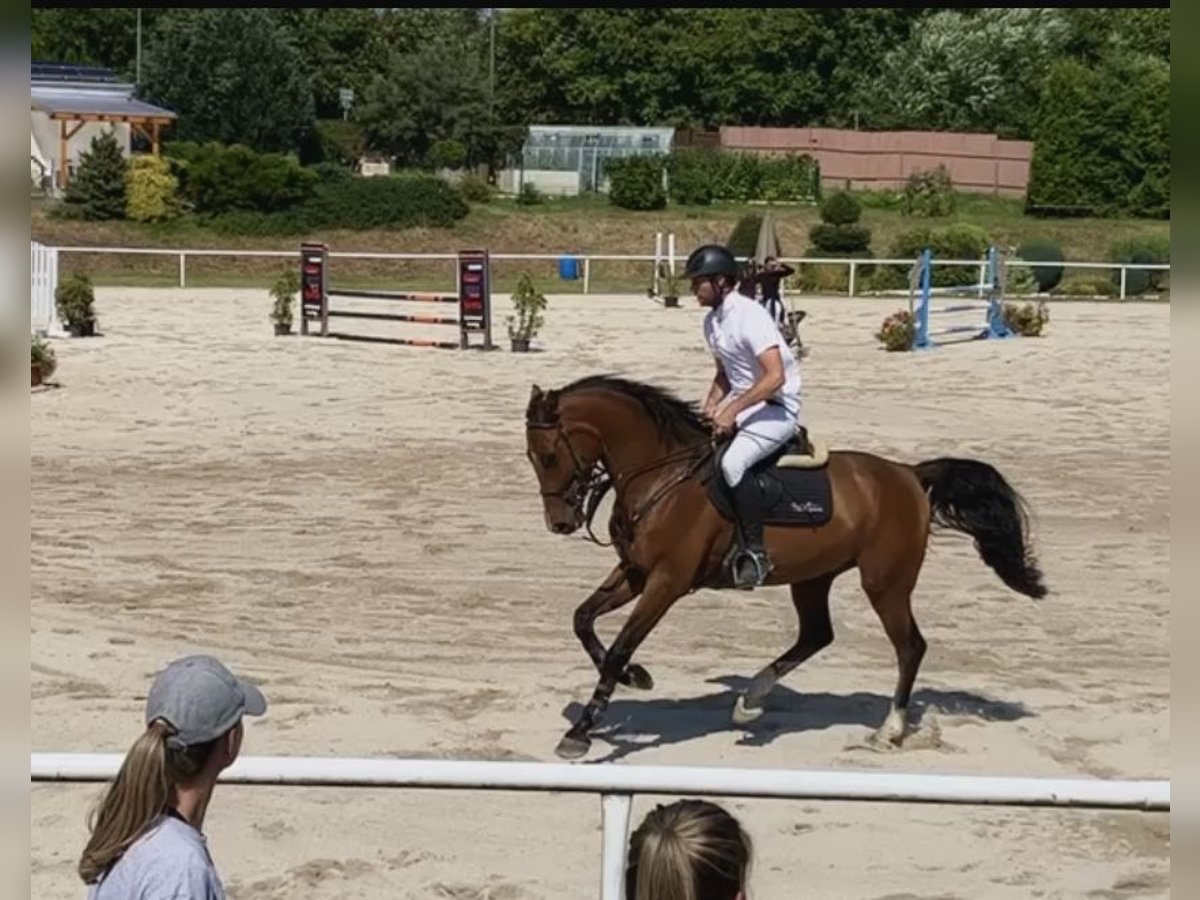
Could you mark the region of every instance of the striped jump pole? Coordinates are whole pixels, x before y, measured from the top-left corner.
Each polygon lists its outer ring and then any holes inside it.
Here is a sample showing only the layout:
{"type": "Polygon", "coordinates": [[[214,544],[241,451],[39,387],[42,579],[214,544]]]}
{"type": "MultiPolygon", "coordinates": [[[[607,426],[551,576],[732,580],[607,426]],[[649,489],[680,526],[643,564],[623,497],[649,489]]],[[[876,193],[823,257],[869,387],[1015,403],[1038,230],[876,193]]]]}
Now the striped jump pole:
{"type": "Polygon", "coordinates": [[[469,349],[471,334],[479,333],[482,337],[482,349],[492,350],[490,303],[490,269],[488,251],[460,251],[458,262],[458,293],[454,295],[428,292],[412,292],[341,289],[331,290],[328,285],[328,250],[325,244],[307,243],[301,245],[302,284],[301,293],[301,335],[308,335],[311,327],[320,336],[352,341],[454,349],[469,349]],[[333,318],[431,325],[453,326],[458,329],[458,339],[454,341],[378,335],[355,334],[331,331],[328,321],[333,318]],[[338,298],[372,300],[387,303],[413,303],[458,304],[457,316],[426,315],[414,313],[334,308],[330,302],[338,298]]]}
{"type": "Polygon", "coordinates": [[[1015,336],[1003,320],[1003,268],[997,247],[993,246],[988,249],[986,281],[975,289],[981,293],[986,293],[987,303],[973,302],[953,303],[933,308],[932,268],[933,264],[932,251],[927,247],[918,258],[917,282],[919,286],[919,300],[914,311],[915,329],[913,348],[918,350],[934,348],[949,341],[935,341],[934,337],[966,336],[962,340],[999,339],[1015,336]],[[975,311],[986,311],[983,322],[941,324],[937,330],[931,330],[931,317],[975,311]]]}

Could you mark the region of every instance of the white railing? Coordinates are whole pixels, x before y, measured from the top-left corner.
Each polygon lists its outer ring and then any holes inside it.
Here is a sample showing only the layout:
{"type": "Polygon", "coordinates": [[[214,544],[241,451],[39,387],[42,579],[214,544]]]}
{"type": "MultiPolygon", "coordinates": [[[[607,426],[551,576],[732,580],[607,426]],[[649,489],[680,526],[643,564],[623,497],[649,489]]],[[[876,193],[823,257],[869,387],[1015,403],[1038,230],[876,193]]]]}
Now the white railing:
{"type": "MultiPolygon", "coordinates": [[[[298,265],[299,243],[295,251],[67,246],[55,248],[60,253],[164,256],[178,258],[178,286],[186,287],[187,258],[191,257],[268,258],[296,259],[298,265]]],[[[566,257],[582,262],[582,292],[588,294],[591,288],[591,262],[644,262],[651,272],[658,263],[673,259],[677,263],[686,262],[686,255],[558,253],[504,253],[490,252],[490,259],[494,261],[541,261],[556,262],[566,257]]],[[[1051,265],[1069,269],[1120,270],[1119,299],[1127,299],[1126,280],[1128,270],[1170,271],[1170,264],[1144,264],[1073,261],[1051,262],[1005,260],[1005,265],[1032,267],[1051,265]]],[[[840,265],[849,267],[847,296],[855,296],[859,267],[866,265],[913,265],[914,259],[819,257],[781,257],[781,261],[792,265],[805,264],[840,265]]],[[[328,255],[332,259],[419,261],[444,260],[450,264],[450,279],[456,278],[458,253],[416,253],[331,250],[328,255]]],[[[937,259],[936,266],[986,266],[986,260],[961,260],[937,259]]]]}
{"type": "MultiPolygon", "coordinates": [[[[601,900],[621,900],[632,800],[634,794],[981,805],[1170,811],[1170,780],[1113,780],[868,772],[845,770],[740,769],[707,767],[644,766],[403,759],[244,756],[219,776],[221,781],[243,784],[561,792],[600,794],[602,817],[601,900]]],[[[114,778],[123,759],[119,754],[31,753],[31,782],[96,782],[114,778]]]]}
{"type": "Polygon", "coordinates": [[[58,283],[58,249],[31,240],[31,260],[30,264],[31,286],[31,333],[49,333],[56,320],[56,310],[55,295],[58,283]]]}

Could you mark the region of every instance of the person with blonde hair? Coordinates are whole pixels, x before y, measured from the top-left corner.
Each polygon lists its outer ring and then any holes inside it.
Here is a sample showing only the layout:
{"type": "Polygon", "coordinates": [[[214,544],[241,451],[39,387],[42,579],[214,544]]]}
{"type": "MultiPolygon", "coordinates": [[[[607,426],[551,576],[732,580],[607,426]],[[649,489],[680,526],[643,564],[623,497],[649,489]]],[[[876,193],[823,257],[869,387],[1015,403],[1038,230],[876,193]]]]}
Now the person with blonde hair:
{"type": "Polygon", "coordinates": [[[89,822],[90,837],[79,861],[78,872],[88,888],[87,900],[115,900],[121,898],[168,898],[172,900],[224,900],[223,886],[207,848],[202,826],[218,775],[237,759],[243,739],[243,715],[260,716],[266,711],[266,700],[256,687],[238,678],[212,656],[196,655],[176,660],[157,676],[148,694],[145,715],[146,731],[135,741],[89,822]]]}
{"type": "Polygon", "coordinates": [[[667,805],[659,805],[647,815],[631,837],[626,872],[625,900],[745,900],[753,844],[735,817],[715,803],[697,799],[683,799],[667,805]]]}

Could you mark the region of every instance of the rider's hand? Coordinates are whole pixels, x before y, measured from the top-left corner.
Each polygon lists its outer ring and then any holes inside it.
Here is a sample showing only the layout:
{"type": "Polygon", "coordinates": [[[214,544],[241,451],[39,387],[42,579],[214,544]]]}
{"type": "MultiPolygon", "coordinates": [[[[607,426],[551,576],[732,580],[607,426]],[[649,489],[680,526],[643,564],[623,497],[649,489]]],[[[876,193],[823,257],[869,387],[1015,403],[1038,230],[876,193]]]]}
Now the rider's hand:
{"type": "Polygon", "coordinates": [[[713,424],[714,432],[718,436],[732,432],[736,424],[736,415],[730,405],[725,405],[711,416],[713,424]]]}

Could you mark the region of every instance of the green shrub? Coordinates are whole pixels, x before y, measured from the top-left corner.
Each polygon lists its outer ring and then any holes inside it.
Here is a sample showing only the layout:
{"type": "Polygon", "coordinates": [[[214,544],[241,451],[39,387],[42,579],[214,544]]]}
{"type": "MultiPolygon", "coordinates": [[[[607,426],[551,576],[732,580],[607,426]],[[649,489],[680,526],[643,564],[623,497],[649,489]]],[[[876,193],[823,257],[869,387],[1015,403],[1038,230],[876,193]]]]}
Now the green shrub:
{"type": "Polygon", "coordinates": [[[907,275],[903,269],[897,266],[885,265],[876,268],[865,281],[865,290],[871,292],[878,292],[904,290],[909,287],[907,275]]]}
{"type": "Polygon", "coordinates": [[[353,167],[366,151],[366,141],[362,126],[357,122],[340,119],[325,119],[314,122],[314,142],[316,149],[316,161],[336,164],[347,167],[353,167]]]}
{"type": "Polygon", "coordinates": [[[823,222],[831,225],[838,226],[852,225],[858,221],[861,215],[861,206],[858,200],[849,191],[840,190],[830,194],[820,205],[820,215],[823,222]]]}
{"type": "MultiPolygon", "coordinates": [[[[923,227],[901,233],[893,243],[892,256],[916,259],[927,247],[933,255],[932,287],[958,286],[979,283],[979,270],[968,266],[938,266],[938,259],[961,260],[980,259],[985,256],[991,242],[987,232],[980,227],[964,223],[957,223],[946,227],[934,229],[923,227]]],[[[906,277],[907,267],[902,267],[906,277]]]]}
{"type": "Polygon", "coordinates": [[[75,173],[68,183],[64,196],[64,205],[69,208],[68,217],[95,220],[121,219],[125,217],[127,192],[126,182],[127,160],[111,128],[93,137],[88,150],[82,153],[75,173]]]}
{"type": "Polygon", "coordinates": [[[164,221],[177,217],[181,211],[177,194],[178,180],[171,172],[170,162],[160,157],[140,155],[130,159],[126,181],[126,216],[132,220],[142,222],[164,221]]]}
{"type": "Polygon", "coordinates": [[[956,208],[956,197],[951,177],[947,168],[940,164],[936,169],[912,173],[907,180],[903,197],[903,213],[908,216],[928,218],[949,216],[954,213],[956,208]]]}
{"type": "Polygon", "coordinates": [[[430,147],[427,154],[427,162],[433,169],[458,169],[465,165],[467,158],[467,148],[462,142],[452,139],[436,140],[430,147]]]}
{"type": "MultiPolygon", "coordinates": [[[[1118,292],[1118,288],[1106,274],[1095,274],[1077,273],[1065,276],[1062,280],[1051,292],[1056,295],[1082,297],[1104,297],[1115,296],[1118,292]]],[[[1006,293],[1015,294],[1023,292],[1012,289],[1012,278],[1010,274],[1006,293]]],[[[1030,274],[1029,278],[1030,284],[1035,284],[1030,274]]]]}
{"type": "Polygon", "coordinates": [[[492,187],[484,177],[474,173],[469,173],[462,177],[458,187],[463,196],[467,201],[477,203],[486,203],[491,200],[493,192],[492,187]]]}
{"type": "Polygon", "coordinates": [[[738,202],[761,201],[776,202],[816,200],[820,199],[820,171],[816,161],[806,154],[789,154],[764,158],[755,154],[696,147],[681,147],[673,150],[666,160],[672,202],[689,205],[707,205],[717,200],[738,202]]]}
{"type": "Polygon", "coordinates": [[[545,198],[533,182],[523,181],[516,200],[519,205],[537,205],[543,203],[545,198]]]}
{"type": "Polygon", "coordinates": [[[275,212],[300,204],[312,196],[319,177],[311,170],[303,168],[294,157],[276,153],[260,154],[242,145],[225,146],[213,143],[206,145],[187,162],[186,195],[199,212],[221,213],[239,210],[262,212],[275,212]]]}
{"type": "Polygon", "coordinates": [[[823,223],[810,228],[809,238],[814,248],[824,254],[836,254],[849,255],[868,250],[871,233],[867,227],[851,224],[833,224],[823,223]]]}
{"type": "Polygon", "coordinates": [[[682,205],[706,206],[714,201],[714,181],[713,174],[717,165],[718,152],[710,148],[684,147],[671,153],[666,163],[668,176],[669,192],[671,202],[682,205]]]}
{"type": "Polygon", "coordinates": [[[469,213],[469,207],[459,191],[442,179],[426,175],[405,174],[382,177],[354,177],[344,184],[320,184],[312,198],[298,212],[302,221],[311,229],[331,228],[362,230],[419,227],[451,227],[469,213]]]}
{"type": "MultiPolygon", "coordinates": [[[[1061,263],[1064,259],[1061,249],[1057,243],[1044,239],[1032,239],[1021,244],[1017,249],[1017,255],[1022,259],[1034,262],[1057,262],[1061,263]]],[[[1060,265],[1032,266],[1032,273],[1040,292],[1048,292],[1057,285],[1062,278],[1064,268],[1060,265]]]]}
{"type": "MultiPolygon", "coordinates": [[[[1108,249],[1107,260],[1114,263],[1163,264],[1170,262],[1170,240],[1168,236],[1160,237],[1148,237],[1124,238],[1113,242],[1108,249]]],[[[1169,276],[1169,270],[1153,270],[1127,269],[1126,274],[1126,295],[1135,296],[1151,290],[1161,293],[1169,276]]],[[[1122,271],[1116,269],[1111,272],[1111,283],[1119,289],[1122,271]]]]}
{"type": "Polygon", "coordinates": [[[610,181],[609,197],[612,204],[625,209],[636,210],[657,210],[665,207],[667,199],[663,183],[665,160],[662,156],[645,154],[613,159],[605,163],[605,171],[610,181]]]}

